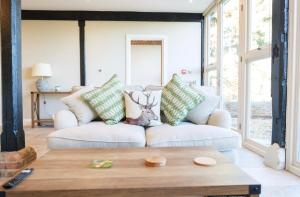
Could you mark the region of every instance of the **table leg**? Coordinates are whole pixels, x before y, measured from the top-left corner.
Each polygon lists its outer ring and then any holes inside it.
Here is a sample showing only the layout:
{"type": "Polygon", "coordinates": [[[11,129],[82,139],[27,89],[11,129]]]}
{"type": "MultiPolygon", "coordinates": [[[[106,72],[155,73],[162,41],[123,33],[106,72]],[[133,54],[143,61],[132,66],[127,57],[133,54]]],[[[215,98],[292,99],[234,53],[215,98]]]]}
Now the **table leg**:
{"type": "Polygon", "coordinates": [[[41,95],[37,94],[36,100],[37,106],[37,108],[36,113],[38,122],[38,126],[41,126],[40,119],[40,96],[41,95]]]}
{"type": "Polygon", "coordinates": [[[34,110],[35,106],[33,105],[35,105],[34,98],[34,93],[31,93],[31,127],[34,128],[35,126],[35,122],[34,119],[35,121],[34,110]]]}

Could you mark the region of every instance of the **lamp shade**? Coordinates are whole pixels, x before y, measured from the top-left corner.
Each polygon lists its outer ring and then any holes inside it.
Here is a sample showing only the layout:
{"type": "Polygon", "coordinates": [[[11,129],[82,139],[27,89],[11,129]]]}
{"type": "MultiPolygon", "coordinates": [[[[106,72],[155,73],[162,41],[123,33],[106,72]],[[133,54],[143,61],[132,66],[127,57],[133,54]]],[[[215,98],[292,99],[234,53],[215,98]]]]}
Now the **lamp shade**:
{"type": "Polygon", "coordinates": [[[32,68],[32,76],[41,77],[48,77],[52,76],[52,71],[51,66],[50,64],[42,63],[39,63],[35,64],[32,68]]]}

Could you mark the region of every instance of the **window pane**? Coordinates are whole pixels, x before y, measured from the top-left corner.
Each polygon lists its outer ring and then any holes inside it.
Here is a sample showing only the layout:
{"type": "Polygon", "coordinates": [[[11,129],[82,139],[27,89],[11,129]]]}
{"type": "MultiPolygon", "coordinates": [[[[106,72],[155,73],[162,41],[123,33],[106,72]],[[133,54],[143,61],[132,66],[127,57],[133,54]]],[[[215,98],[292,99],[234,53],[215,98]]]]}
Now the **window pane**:
{"type": "Polygon", "coordinates": [[[210,65],[216,63],[217,57],[217,13],[216,11],[212,11],[212,12],[208,17],[208,64],[210,65]]]}
{"type": "Polygon", "coordinates": [[[250,10],[249,14],[250,28],[251,33],[250,36],[250,49],[254,49],[261,48],[271,43],[272,25],[272,0],[251,0],[250,3],[250,10]]]}
{"type": "Polygon", "coordinates": [[[223,43],[223,75],[222,93],[223,99],[223,105],[226,110],[230,112],[233,119],[233,128],[238,128],[238,79],[239,73],[238,75],[239,59],[238,53],[239,41],[239,0],[227,0],[229,1],[224,1],[223,6],[223,13],[222,17],[223,25],[223,39],[222,37],[223,43]]]}
{"type": "Polygon", "coordinates": [[[218,70],[211,70],[207,72],[207,86],[213,87],[215,90],[217,94],[218,81],[217,76],[218,78],[217,71],[218,70]]]}
{"type": "Polygon", "coordinates": [[[250,90],[250,102],[251,106],[250,109],[251,117],[250,115],[249,133],[248,137],[253,140],[263,145],[271,145],[272,121],[272,109],[271,86],[271,58],[266,59],[260,60],[250,63],[250,76],[249,80],[250,90]]]}

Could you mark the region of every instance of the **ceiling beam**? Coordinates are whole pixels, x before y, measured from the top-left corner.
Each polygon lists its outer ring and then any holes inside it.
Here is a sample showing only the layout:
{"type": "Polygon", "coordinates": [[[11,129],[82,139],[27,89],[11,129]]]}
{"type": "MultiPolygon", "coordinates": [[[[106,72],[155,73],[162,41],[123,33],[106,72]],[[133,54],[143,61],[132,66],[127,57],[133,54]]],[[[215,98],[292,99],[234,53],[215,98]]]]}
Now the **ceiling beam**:
{"type": "Polygon", "coordinates": [[[104,11],[64,11],[42,10],[22,10],[22,19],[25,20],[76,20],[99,21],[155,21],[160,22],[158,21],[167,22],[200,22],[201,19],[203,19],[203,15],[200,13],[185,13],[163,12],[126,12],[104,11]]]}

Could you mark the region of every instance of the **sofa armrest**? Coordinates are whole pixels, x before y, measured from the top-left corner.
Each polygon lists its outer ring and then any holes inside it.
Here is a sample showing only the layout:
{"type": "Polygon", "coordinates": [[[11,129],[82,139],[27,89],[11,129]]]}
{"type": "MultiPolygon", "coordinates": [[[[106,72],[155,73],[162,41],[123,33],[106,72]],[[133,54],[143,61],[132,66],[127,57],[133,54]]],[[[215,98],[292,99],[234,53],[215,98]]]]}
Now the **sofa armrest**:
{"type": "Polygon", "coordinates": [[[71,111],[67,110],[61,110],[55,114],[53,118],[54,122],[54,128],[57,130],[61,129],[77,127],[78,125],[78,121],[75,115],[71,111]]]}
{"type": "Polygon", "coordinates": [[[231,129],[232,125],[232,118],[229,112],[224,110],[222,111],[218,111],[213,112],[210,116],[208,120],[208,125],[210,125],[224,128],[231,129]]]}

